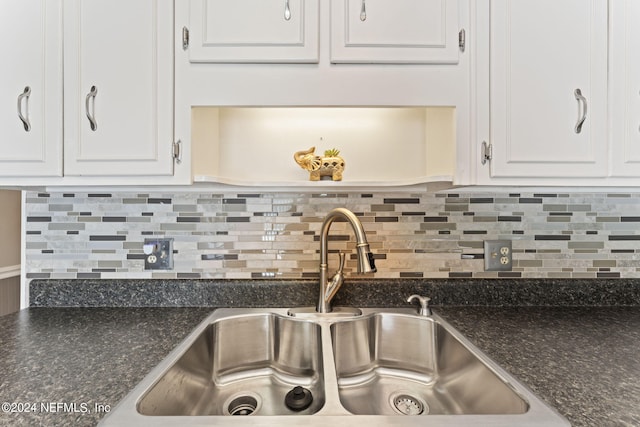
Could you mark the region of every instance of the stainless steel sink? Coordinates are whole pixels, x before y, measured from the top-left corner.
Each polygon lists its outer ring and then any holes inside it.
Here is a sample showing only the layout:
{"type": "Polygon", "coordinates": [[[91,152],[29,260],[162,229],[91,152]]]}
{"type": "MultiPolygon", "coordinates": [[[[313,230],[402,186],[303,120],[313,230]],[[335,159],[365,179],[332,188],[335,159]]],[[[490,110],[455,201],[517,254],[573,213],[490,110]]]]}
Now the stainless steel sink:
{"type": "Polygon", "coordinates": [[[429,317],[419,316],[410,310],[366,309],[314,315],[307,310],[267,309],[219,309],[206,319],[163,361],[128,394],[100,424],[106,426],[160,425],[269,426],[343,426],[364,425],[371,426],[464,426],[477,425],[506,426],[568,426],[568,422],[485,355],[436,314],[429,317]]]}
{"type": "Polygon", "coordinates": [[[311,414],[317,412],[324,404],[324,395],[320,325],[309,322],[297,320],[270,313],[233,316],[210,322],[180,357],[139,400],[138,412],[144,415],[194,416],[311,414]],[[285,396],[296,386],[302,387],[310,392],[313,398],[310,405],[302,410],[289,409],[285,404],[285,396]]]}
{"type": "Polygon", "coordinates": [[[340,401],[347,410],[355,414],[395,415],[460,414],[525,414],[530,406],[505,380],[501,378],[459,341],[440,323],[429,317],[391,313],[379,313],[349,322],[341,322],[330,325],[340,401]]]}

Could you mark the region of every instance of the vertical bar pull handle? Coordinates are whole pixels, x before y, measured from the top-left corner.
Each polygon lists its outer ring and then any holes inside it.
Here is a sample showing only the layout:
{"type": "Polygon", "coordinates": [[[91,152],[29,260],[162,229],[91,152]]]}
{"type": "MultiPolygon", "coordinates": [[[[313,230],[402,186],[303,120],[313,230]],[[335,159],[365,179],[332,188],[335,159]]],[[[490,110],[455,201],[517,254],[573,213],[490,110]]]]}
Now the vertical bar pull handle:
{"type": "Polygon", "coordinates": [[[29,98],[31,94],[31,88],[28,86],[26,86],[23,92],[18,96],[17,100],[17,104],[18,116],[22,123],[26,132],[30,132],[31,128],[29,117],[29,98]],[[25,105],[24,112],[25,112],[23,115],[23,100],[25,105]]]}
{"type": "Polygon", "coordinates": [[[85,105],[86,115],[89,121],[91,130],[96,132],[97,128],[97,122],[95,118],[95,98],[98,92],[97,88],[96,86],[92,86],[89,93],[87,95],[85,101],[85,105]]]}
{"type": "Polygon", "coordinates": [[[575,127],[575,133],[579,134],[581,132],[584,121],[585,122],[587,115],[587,100],[582,94],[581,90],[578,87],[574,92],[575,97],[578,102],[579,112],[579,117],[575,127]]]}
{"type": "Polygon", "coordinates": [[[366,7],[365,1],[367,0],[362,0],[361,5],[360,20],[364,22],[367,18],[366,7]]]}
{"type": "Polygon", "coordinates": [[[286,21],[289,21],[291,18],[291,14],[289,0],[285,0],[285,6],[284,17],[286,21]]]}

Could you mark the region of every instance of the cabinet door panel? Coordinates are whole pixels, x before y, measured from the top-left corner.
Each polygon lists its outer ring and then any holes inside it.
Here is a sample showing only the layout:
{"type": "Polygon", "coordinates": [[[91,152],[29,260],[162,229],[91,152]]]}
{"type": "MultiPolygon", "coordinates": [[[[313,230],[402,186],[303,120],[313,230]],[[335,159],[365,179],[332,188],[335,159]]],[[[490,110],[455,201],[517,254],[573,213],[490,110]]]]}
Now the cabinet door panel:
{"type": "Polygon", "coordinates": [[[493,145],[492,176],[551,177],[574,176],[601,176],[606,174],[607,39],[607,0],[523,0],[516,2],[508,0],[494,0],[491,5],[491,139],[493,145]],[[587,102],[586,120],[578,134],[575,126],[584,113],[584,107],[574,93],[579,88],[587,102]]]}
{"type": "Polygon", "coordinates": [[[62,61],[61,36],[61,2],[54,0],[5,0],[0,5],[0,54],[3,59],[3,65],[0,69],[0,127],[2,134],[0,141],[0,176],[60,176],[62,172],[62,61]],[[28,132],[20,117],[20,113],[29,128],[28,132]],[[24,93],[20,103],[17,98],[24,93]]]}
{"type": "Polygon", "coordinates": [[[376,63],[457,63],[459,51],[458,44],[458,0],[365,0],[331,0],[331,61],[335,63],[365,62],[376,63]]]}
{"type": "Polygon", "coordinates": [[[638,23],[640,19],[640,2],[633,0],[617,1],[611,3],[612,24],[611,35],[611,97],[612,149],[612,175],[617,176],[627,176],[640,177],[640,55],[640,27],[638,23]]]}
{"type": "Polygon", "coordinates": [[[173,121],[172,2],[168,0],[140,0],[133,2],[122,0],[72,0],[65,11],[65,175],[171,175],[173,170],[171,147],[173,135],[173,121]],[[96,129],[92,129],[88,115],[95,119],[96,129]],[[92,88],[96,89],[94,96],[88,96],[92,88]]]}
{"type": "Polygon", "coordinates": [[[249,62],[317,63],[319,54],[318,35],[318,0],[190,0],[190,36],[189,57],[192,62],[249,62]]]}

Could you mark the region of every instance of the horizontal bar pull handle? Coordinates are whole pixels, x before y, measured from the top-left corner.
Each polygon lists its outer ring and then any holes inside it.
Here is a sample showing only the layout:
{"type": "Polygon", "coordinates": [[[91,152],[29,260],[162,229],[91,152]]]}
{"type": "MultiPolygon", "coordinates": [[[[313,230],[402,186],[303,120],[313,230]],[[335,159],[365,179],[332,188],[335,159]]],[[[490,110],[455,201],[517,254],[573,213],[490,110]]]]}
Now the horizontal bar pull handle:
{"type": "Polygon", "coordinates": [[[582,94],[581,90],[578,87],[574,92],[575,97],[578,102],[579,113],[579,117],[575,127],[575,133],[579,134],[581,132],[584,121],[585,122],[587,115],[587,100],[582,94]]]}
{"type": "Polygon", "coordinates": [[[96,132],[97,128],[97,122],[95,118],[95,98],[98,92],[97,88],[96,86],[92,86],[89,93],[87,95],[85,101],[85,105],[86,115],[89,121],[91,130],[96,132]],[[92,108],[90,110],[90,103],[92,108]]]}
{"type": "Polygon", "coordinates": [[[28,86],[26,86],[23,92],[18,96],[17,100],[17,104],[18,116],[22,123],[26,132],[28,132],[31,130],[31,126],[29,118],[29,98],[31,94],[31,88],[28,86]],[[23,111],[23,109],[23,103],[25,107],[23,111]]]}

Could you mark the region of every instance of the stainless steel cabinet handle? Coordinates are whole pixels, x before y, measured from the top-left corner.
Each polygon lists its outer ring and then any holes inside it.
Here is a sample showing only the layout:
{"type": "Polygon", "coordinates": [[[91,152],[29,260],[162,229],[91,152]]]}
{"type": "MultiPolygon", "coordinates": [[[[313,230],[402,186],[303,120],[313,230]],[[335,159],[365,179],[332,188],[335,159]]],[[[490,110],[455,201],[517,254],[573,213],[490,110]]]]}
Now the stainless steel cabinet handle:
{"type": "Polygon", "coordinates": [[[28,132],[31,130],[31,127],[29,119],[29,97],[31,93],[31,90],[29,86],[26,86],[23,92],[18,97],[17,102],[18,118],[22,121],[25,131],[28,132]],[[24,99],[25,103],[25,114],[23,114],[22,104],[24,99]]]}
{"type": "Polygon", "coordinates": [[[85,101],[85,105],[86,115],[90,123],[90,127],[92,131],[97,131],[97,122],[95,118],[95,98],[98,92],[97,88],[96,86],[92,86],[89,93],[87,95],[85,101]],[[90,101],[94,101],[91,103],[93,108],[90,111],[90,101]]]}
{"type": "Polygon", "coordinates": [[[581,132],[584,121],[585,122],[587,115],[587,100],[582,94],[581,90],[578,87],[574,92],[575,97],[578,102],[579,108],[579,118],[576,124],[575,128],[575,132],[579,134],[581,132]]]}
{"type": "Polygon", "coordinates": [[[362,0],[361,6],[360,19],[361,21],[365,21],[367,17],[366,10],[365,0],[362,0]]]}
{"type": "Polygon", "coordinates": [[[291,14],[289,0],[285,0],[285,7],[284,16],[285,20],[289,21],[291,18],[291,14]]]}

